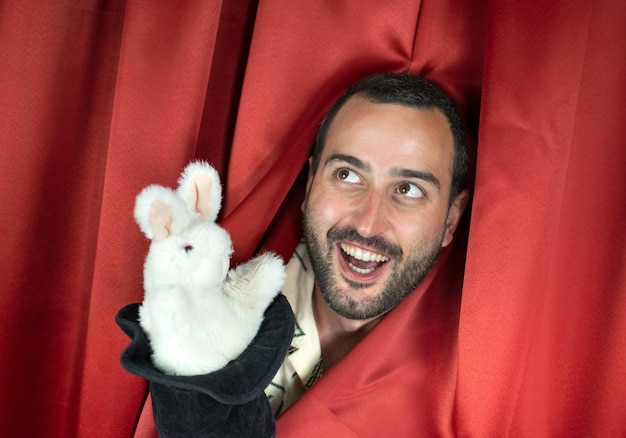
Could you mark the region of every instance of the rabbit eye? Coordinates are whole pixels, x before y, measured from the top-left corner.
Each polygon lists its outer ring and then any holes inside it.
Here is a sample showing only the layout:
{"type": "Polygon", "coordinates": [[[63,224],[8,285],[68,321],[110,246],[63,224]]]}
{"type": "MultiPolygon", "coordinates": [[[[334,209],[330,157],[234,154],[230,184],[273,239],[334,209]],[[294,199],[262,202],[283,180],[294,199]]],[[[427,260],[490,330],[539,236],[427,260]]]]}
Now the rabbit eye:
{"type": "Polygon", "coordinates": [[[188,244],[183,247],[183,248],[186,253],[188,253],[194,249],[195,248],[191,245],[188,244]]]}

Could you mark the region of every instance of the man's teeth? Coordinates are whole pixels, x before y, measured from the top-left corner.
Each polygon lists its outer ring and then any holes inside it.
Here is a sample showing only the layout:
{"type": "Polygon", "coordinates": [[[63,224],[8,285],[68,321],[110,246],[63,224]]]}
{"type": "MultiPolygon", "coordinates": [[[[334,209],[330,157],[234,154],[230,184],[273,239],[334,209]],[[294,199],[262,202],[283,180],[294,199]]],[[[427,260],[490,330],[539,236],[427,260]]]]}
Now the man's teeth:
{"type": "Polygon", "coordinates": [[[374,268],[364,269],[359,268],[348,262],[348,266],[354,271],[360,274],[365,275],[372,273],[375,269],[374,268]]]}
{"type": "MultiPolygon", "coordinates": [[[[342,243],[341,246],[342,250],[347,254],[356,259],[366,262],[374,261],[380,263],[385,262],[389,259],[385,256],[378,254],[359,248],[355,248],[342,243]]],[[[359,269],[355,267],[355,271],[359,269]]]]}

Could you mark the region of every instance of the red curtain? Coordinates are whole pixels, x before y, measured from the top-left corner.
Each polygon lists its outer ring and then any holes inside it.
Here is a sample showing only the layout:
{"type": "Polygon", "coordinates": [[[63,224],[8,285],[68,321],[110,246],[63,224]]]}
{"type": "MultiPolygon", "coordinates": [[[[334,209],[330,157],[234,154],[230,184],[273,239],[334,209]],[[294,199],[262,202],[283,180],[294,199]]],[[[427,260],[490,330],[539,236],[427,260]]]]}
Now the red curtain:
{"type": "Polygon", "coordinates": [[[120,369],[119,355],[128,341],[114,323],[114,315],[125,303],[141,301],[141,267],[148,245],[131,218],[135,195],[148,183],[173,184],[183,164],[196,157],[211,160],[223,176],[226,191],[221,223],[233,234],[237,263],[265,246],[288,257],[299,236],[299,210],[303,192],[303,171],[311,140],[324,110],[351,81],[372,72],[409,70],[438,82],[456,101],[469,129],[475,173],[473,202],[452,250],[446,251],[429,280],[278,421],[279,436],[617,436],[626,435],[626,208],[626,125],[619,109],[626,96],[626,5],[616,0],[538,2],[427,0],[298,1],[158,0],[5,0],[0,5],[0,204],[2,208],[0,258],[0,358],[0,435],[37,437],[148,436],[154,432],[148,412],[143,412],[146,384],[120,369]]]}

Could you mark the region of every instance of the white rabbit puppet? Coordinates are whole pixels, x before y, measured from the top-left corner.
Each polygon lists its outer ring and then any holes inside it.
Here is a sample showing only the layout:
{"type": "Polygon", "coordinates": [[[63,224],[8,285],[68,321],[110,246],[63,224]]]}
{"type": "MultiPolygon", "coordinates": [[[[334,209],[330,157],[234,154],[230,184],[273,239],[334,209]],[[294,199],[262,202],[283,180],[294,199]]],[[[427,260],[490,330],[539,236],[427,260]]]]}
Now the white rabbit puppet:
{"type": "Polygon", "coordinates": [[[147,186],[137,197],[134,212],[134,216],[142,231],[152,241],[144,265],[144,300],[139,309],[139,322],[149,339],[153,352],[152,360],[155,366],[167,374],[178,375],[199,375],[218,370],[240,355],[254,338],[261,324],[266,309],[280,291],[285,279],[283,260],[271,253],[260,255],[230,271],[230,257],[233,251],[229,233],[215,222],[221,203],[221,186],[217,171],[206,162],[197,161],[189,164],[181,174],[176,191],[157,185],[147,186]]]}

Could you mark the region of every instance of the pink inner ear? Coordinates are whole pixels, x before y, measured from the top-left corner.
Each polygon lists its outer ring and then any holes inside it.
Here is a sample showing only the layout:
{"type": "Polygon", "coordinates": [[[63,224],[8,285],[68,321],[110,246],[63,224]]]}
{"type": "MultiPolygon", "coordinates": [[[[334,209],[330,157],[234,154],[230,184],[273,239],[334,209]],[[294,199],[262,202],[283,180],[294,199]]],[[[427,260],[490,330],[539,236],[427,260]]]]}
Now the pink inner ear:
{"type": "Polygon", "coordinates": [[[158,241],[167,237],[170,233],[170,229],[172,221],[172,210],[171,206],[161,201],[157,200],[152,203],[149,214],[149,222],[153,235],[153,239],[158,241]]]}
{"type": "Polygon", "coordinates": [[[206,220],[208,216],[209,207],[211,200],[211,192],[212,182],[213,182],[209,176],[202,174],[194,178],[193,183],[193,191],[194,195],[192,198],[192,203],[191,208],[196,211],[199,212],[203,220],[206,220]]]}

